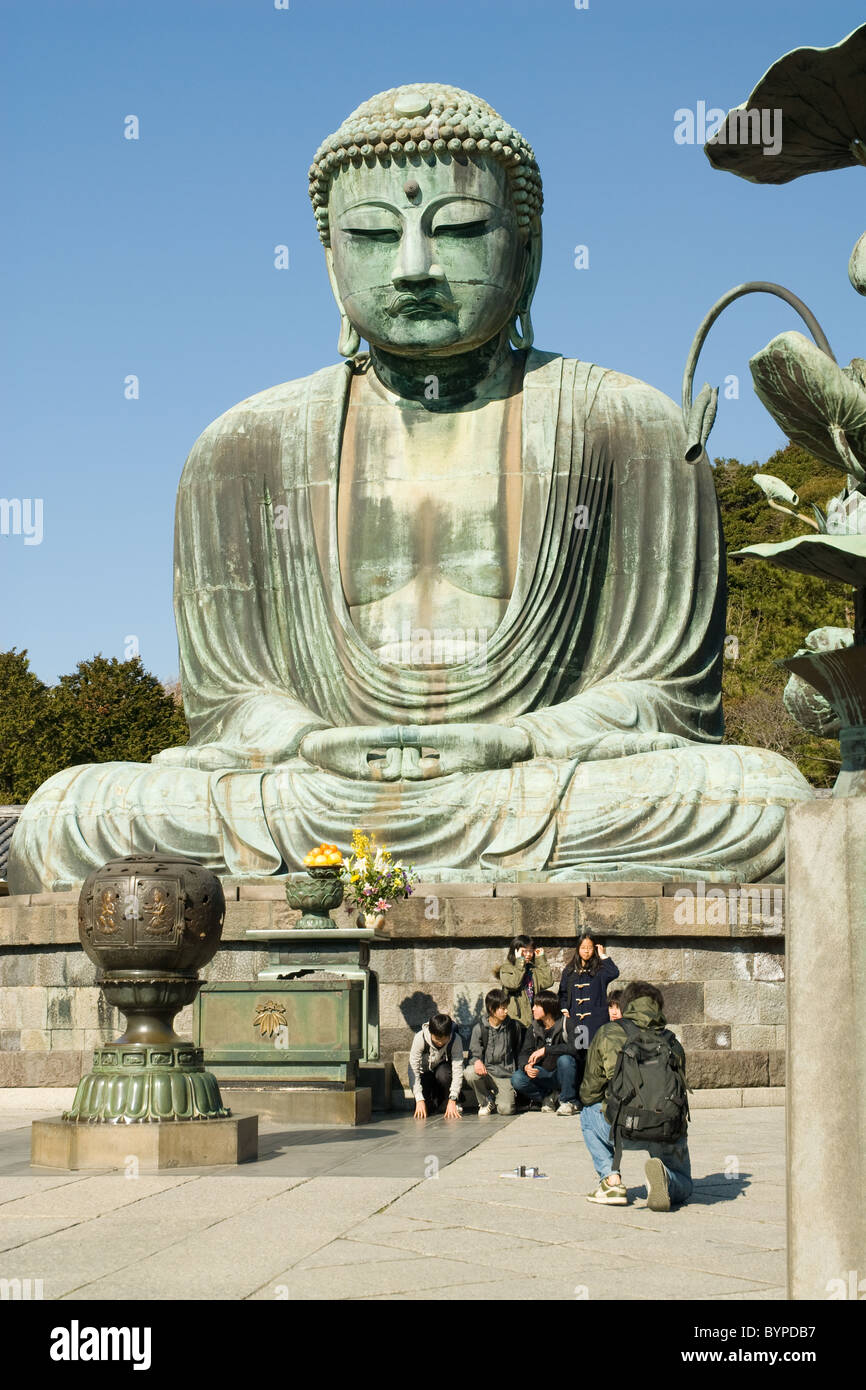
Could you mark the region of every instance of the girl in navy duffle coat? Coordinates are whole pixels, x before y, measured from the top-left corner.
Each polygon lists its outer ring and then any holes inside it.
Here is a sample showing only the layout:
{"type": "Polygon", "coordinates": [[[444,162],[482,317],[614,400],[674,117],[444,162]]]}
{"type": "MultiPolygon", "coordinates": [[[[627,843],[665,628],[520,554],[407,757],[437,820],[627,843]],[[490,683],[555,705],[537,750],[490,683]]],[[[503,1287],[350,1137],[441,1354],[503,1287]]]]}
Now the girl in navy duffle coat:
{"type": "Polygon", "coordinates": [[[577,950],[564,971],[559,986],[559,1001],[562,1008],[573,1020],[576,1032],[582,1024],[586,1029],[584,1036],[587,1049],[599,1027],[609,1021],[607,990],[611,982],[620,976],[619,969],[607,954],[603,945],[597,943],[586,933],[580,937],[577,950]]]}

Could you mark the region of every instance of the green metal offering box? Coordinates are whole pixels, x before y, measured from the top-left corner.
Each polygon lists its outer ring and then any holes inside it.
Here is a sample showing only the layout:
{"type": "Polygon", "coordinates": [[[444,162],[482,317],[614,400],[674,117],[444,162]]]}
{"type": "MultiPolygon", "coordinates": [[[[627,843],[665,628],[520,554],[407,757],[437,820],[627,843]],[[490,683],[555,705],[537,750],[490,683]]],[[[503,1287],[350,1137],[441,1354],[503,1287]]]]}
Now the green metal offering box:
{"type": "Polygon", "coordinates": [[[220,1081],[278,1082],[308,1085],[335,1085],[354,1089],[358,1062],[364,1055],[363,1022],[363,980],[333,977],[324,980],[291,979],[262,982],[210,982],[203,986],[194,1007],[194,1034],[196,1045],[204,1049],[209,1068],[220,1081]]]}

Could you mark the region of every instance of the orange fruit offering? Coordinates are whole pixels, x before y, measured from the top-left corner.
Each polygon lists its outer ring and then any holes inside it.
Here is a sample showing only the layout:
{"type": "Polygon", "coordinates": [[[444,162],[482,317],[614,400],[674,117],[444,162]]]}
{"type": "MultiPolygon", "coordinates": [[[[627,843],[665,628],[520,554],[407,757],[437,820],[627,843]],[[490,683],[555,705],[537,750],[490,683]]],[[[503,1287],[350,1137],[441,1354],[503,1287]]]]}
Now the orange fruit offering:
{"type": "Polygon", "coordinates": [[[342,853],[335,844],[327,844],[323,842],[308,853],[304,858],[303,863],[309,867],[330,867],[341,865],[343,861],[342,853]]]}

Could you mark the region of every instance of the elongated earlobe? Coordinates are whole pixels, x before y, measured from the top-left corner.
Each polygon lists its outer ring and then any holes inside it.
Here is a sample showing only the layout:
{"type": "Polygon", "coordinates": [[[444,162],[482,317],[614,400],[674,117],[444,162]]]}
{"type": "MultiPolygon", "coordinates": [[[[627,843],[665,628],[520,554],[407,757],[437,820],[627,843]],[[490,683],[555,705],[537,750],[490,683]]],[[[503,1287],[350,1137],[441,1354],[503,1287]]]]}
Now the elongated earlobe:
{"type": "Polygon", "coordinates": [[[354,357],[360,351],[360,337],[356,329],[345,313],[341,313],[341,328],[338,343],[338,351],[343,357],[348,358],[354,357]]]}
{"type": "Polygon", "coordinates": [[[534,332],[531,320],[530,310],[528,306],[524,308],[518,308],[511,320],[509,326],[509,341],[516,350],[525,350],[532,347],[534,339],[534,332]]]}
{"type": "Polygon", "coordinates": [[[361,342],[359,334],[346,313],[340,295],[334,270],[333,253],[331,248],[327,247],[325,251],[326,264],[331,287],[340,315],[340,333],[338,341],[338,351],[343,357],[348,358],[354,357],[359,351],[361,342]]]}
{"type": "Polygon", "coordinates": [[[509,341],[516,350],[528,350],[533,346],[534,334],[530,310],[540,271],[542,246],[540,222],[538,222],[530,239],[521,293],[512,318],[509,324],[509,341]]]}

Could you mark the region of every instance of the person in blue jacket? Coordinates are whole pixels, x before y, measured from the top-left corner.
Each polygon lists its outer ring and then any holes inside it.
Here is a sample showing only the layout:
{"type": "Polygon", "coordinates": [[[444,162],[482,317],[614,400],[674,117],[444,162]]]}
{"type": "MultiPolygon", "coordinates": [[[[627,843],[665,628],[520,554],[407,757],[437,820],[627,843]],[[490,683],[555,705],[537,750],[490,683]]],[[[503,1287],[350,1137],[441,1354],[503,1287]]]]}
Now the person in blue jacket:
{"type": "MultiPolygon", "coordinates": [[[[609,1022],[607,991],[611,982],[619,977],[619,969],[607,954],[604,946],[597,942],[586,932],[580,936],[577,949],[564,970],[559,986],[559,998],[562,1009],[573,1020],[575,1037],[586,1051],[599,1027],[609,1022]]],[[[585,1062],[585,1050],[581,1059],[585,1062]]]]}

